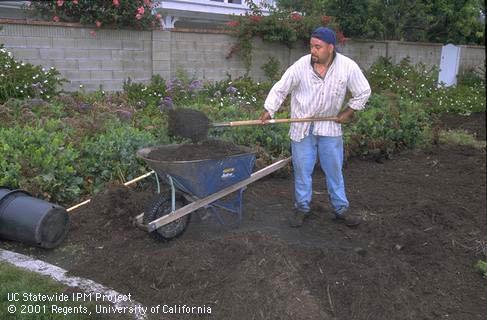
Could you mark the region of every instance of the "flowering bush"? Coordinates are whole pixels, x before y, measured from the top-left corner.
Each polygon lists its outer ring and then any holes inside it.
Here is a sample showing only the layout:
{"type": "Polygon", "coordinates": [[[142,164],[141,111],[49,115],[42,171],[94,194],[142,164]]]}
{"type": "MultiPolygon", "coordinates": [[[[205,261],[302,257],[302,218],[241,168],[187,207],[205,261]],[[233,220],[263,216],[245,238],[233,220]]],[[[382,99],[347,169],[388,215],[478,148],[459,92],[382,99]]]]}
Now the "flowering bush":
{"type": "Polygon", "coordinates": [[[152,9],[160,2],[157,0],[72,0],[68,1],[62,0],[34,0],[26,9],[34,15],[39,15],[55,22],[63,21],[70,22],[80,22],[81,24],[94,25],[98,28],[103,26],[122,27],[128,27],[141,30],[155,28],[160,25],[160,14],[153,14],[152,9]]]}
{"type": "Polygon", "coordinates": [[[235,17],[236,19],[227,23],[228,28],[238,40],[237,44],[233,46],[227,56],[229,59],[235,52],[239,52],[246,68],[249,71],[252,63],[251,55],[252,49],[252,38],[255,36],[261,37],[264,41],[277,42],[292,48],[297,41],[303,41],[307,44],[311,34],[314,29],[320,26],[327,26],[335,30],[337,34],[337,41],[342,44],[346,41],[346,39],[334,17],[319,14],[303,15],[299,13],[288,10],[270,8],[270,15],[264,16],[261,9],[250,1],[246,1],[250,8],[250,12],[243,16],[235,17]]]}
{"type": "Polygon", "coordinates": [[[430,113],[450,112],[459,114],[468,115],[473,112],[481,112],[486,110],[486,98],[485,81],[475,80],[468,80],[471,82],[459,82],[456,86],[450,87],[440,87],[437,85],[438,77],[438,70],[436,67],[432,68],[427,68],[422,63],[412,67],[408,59],[404,59],[398,64],[394,64],[385,58],[381,58],[373,65],[367,73],[367,76],[371,84],[373,92],[383,92],[387,91],[399,95],[400,99],[410,99],[421,102],[427,108],[430,113]]]}
{"type": "Polygon", "coordinates": [[[53,68],[46,70],[40,66],[36,66],[18,61],[14,60],[12,53],[8,51],[0,44],[0,104],[11,98],[36,98],[49,99],[57,93],[57,87],[67,80],[58,78],[59,72],[53,68]]]}

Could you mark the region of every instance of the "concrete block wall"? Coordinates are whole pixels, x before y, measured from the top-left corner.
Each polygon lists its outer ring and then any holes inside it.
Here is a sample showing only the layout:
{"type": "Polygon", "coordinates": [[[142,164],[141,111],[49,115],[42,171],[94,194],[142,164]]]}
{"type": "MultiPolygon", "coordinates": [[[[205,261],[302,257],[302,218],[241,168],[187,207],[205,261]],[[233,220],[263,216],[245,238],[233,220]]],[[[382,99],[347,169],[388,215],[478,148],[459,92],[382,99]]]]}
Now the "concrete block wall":
{"type": "Polygon", "coordinates": [[[459,72],[460,74],[469,71],[474,70],[481,73],[485,76],[486,57],[485,52],[485,47],[477,46],[461,46],[460,61],[460,65],[459,72]]]}
{"type": "Polygon", "coordinates": [[[46,67],[54,67],[61,72],[61,76],[69,80],[63,88],[67,91],[74,91],[79,90],[82,84],[87,91],[94,91],[100,88],[109,91],[122,90],[123,82],[129,77],[135,81],[148,81],[152,74],[152,33],[145,31],[115,30],[102,29],[93,34],[93,29],[87,28],[40,25],[2,24],[3,29],[0,33],[0,40],[13,54],[16,59],[29,63],[46,67]]]}
{"type": "MultiPolygon", "coordinates": [[[[246,75],[246,69],[237,51],[229,59],[228,54],[237,41],[230,34],[206,30],[141,31],[100,29],[93,35],[93,29],[74,25],[53,25],[47,22],[32,24],[0,20],[0,25],[4,28],[0,32],[0,44],[4,44],[16,59],[48,68],[55,67],[69,82],[63,88],[67,91],[77,91],[82,84],[87,91],[99,90],[100,86],[106,91],[117,91],[122,89],[124,81],[129,78],[137,82],[148,82],[152,76],[157,74],[166,79],[174,78],[179,71],[183,71],[190,77],[215,81],[226,79],[228,74],[234,78],[246,75]]],[[[395,64],[408,56],[412,64],[422,63],[428,66],[439,66],[442,44],[389,41],[350,41],[339,47],[340,52],[356,61],[362,69],[367,70],[380,56],[389,57],[395,64]]],[[[268,62],[270,57],[277,58],[283,70],[309,51],[307,43],[298,43],[291,49],[282,45],[265,43],[257,37],[253,42],[252,68],[249,75],[259,82],[267,78],[261,67],[268,62]]],[[[479,68],[485,71],[485,47],[462,46],[460,71],[479,68]]]]}
{"type": "Polygon", "coordinates": [[[236,54],[231,59],[226,58],[235,40],[227,34],[211,34],[188,32],[170,32],[171,40],[170,44],[171,52],[171,76],[175,76],[179,71],[183,71],[190,77],[209,80],[222,80],[227,78],[227,73],[232,75],[232,77],[238,77],[245,74],[245,67],[236,54]]]}

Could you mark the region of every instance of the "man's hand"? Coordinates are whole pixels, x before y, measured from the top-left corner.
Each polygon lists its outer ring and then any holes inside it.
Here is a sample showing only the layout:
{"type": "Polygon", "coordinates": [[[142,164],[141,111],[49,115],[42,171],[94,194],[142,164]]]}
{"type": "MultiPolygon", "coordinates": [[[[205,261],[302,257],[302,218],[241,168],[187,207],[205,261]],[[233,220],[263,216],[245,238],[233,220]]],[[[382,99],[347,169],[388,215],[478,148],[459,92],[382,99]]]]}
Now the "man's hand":
{"type": "Polygon", "coordinates": [[[269,119],[270,121],[271,117],[268,111],[265,111],[261,114],[260,119],[262,122],[262,124],[266,124],[269,119]]]}
{"type": "Polygon", "coordinates": [[[352,119],[354,114],[355,110],[349,107],[346,108],[346,109],[341,112],[337,115],[337,120],[334,121],[341,124],[347,123],[352,119]]]}

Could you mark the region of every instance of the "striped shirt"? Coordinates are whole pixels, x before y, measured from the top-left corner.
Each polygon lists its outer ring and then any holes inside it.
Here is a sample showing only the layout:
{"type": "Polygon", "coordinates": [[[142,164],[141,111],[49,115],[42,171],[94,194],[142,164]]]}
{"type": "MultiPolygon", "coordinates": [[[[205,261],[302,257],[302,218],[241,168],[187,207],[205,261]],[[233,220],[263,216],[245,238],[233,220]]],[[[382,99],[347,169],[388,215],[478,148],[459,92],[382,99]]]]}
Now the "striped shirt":
{"type": "MultiPolygon", "coordinates": [[[[314,70],[311,61],[311,55],[309,54],[301,58],[288,68],[280,80],[273,86],[266,99],[264,106],[271,116],[278,110],[288,94],[291,93],[291,118],[302,118],[328,116],[336,116],[340,111],[345,98],[347,89],[351,92],[352,96],[347,105],[354,110],[359,110],[363,109],[371,93],[370,85],[357,64],[346,56],[337,53],[324,78],[320,77],[314,70]]],[[[314,123],[313,134],[323,136],[342,136],[341,124],[331,121],[320,121],[314,123]]],[[[291,123],[289,135],[293,141],[299,141],[309,134],[311,122],[302,122],[300,123],[291,123]]]]}

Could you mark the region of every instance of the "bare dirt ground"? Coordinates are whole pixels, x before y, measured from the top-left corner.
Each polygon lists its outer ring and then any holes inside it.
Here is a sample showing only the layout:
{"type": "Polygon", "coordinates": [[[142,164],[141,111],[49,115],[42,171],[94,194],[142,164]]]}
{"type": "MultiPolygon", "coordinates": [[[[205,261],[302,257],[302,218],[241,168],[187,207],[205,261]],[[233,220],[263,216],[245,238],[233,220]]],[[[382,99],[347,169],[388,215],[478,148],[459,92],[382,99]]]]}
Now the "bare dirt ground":
{"type": "MultiPolygon", "coordinates": [[[[354,159],[348,161],[344,170],[349,198],[353,209],[362,213],[366,222],[354,229],[333,223],[322,172],[315,171],[313,216],[299,229],[289,228],[287,218],[292,209],[293,193],[293,178],[267,177],[250,185],[244,193],[244,213],[241,225],[219,225],[213,215],[203,220],[200,213],[194,213],[187,231],[178,239],[165,243],[158,242],[132,224],[133,218],[140,213],[153,194],[153,179],[131,188],[113,186],[94,198],[91,203],[73,212],[71,229],[66,243],[54,250],[42,250],[7,241],[0,242],[0,247],[32,255],[68,269],[71,274],[90,278],[120,292],[131,293],[135,299],[148,306],[160,304],[181,304],[211,307],[211,315],[191,315],[187,319],[383,319],[444,319],[467,320],[484,319],[487,312],[487,281],[473,268],[473,264],[485,254],[487,238],[486,187],[486,151],[468,147],[439,145],[422,151],[407,151],[382,162],[354,159]]],[[[485,137],[485,115],[474,114],[467,129],[485,137]]],[[[442,121],[446,128],[459,126],[458,119],[445,117],[442,121]]],[[[180,315],[165,315],[160,319],[185,319],[180,315]]]]}

